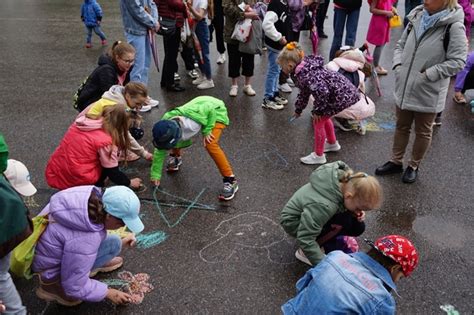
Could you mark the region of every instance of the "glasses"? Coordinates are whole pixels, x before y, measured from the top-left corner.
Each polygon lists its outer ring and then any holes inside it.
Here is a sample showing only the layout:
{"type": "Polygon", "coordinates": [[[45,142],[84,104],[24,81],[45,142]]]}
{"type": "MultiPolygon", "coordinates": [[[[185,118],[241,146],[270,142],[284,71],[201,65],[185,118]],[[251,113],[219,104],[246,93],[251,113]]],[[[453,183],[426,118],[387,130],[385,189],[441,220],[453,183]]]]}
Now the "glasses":
{"type": "Polygon", "coordinates": [[[128,64],[133,64],[135,61],[135,59],[125,59],[119,58],[119,59],[128,64]]]}

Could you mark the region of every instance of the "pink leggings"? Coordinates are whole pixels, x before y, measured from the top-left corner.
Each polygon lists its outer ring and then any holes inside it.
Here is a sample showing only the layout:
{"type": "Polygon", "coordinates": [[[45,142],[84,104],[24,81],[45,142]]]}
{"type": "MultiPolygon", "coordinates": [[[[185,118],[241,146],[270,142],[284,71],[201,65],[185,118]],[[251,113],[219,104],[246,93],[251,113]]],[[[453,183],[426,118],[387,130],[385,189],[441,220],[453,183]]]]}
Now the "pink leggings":
{"type": "Polygon", "coordinates": [[[336,142],[336,138],[335,134],[334,127],[331,117],[321,117],[317,123],[316,120],[313,120],[314,136],[314,151],[318,156],[322,156],[324,153],[324,146],[326,139],[329,144],[333,144],[336,142]]]}

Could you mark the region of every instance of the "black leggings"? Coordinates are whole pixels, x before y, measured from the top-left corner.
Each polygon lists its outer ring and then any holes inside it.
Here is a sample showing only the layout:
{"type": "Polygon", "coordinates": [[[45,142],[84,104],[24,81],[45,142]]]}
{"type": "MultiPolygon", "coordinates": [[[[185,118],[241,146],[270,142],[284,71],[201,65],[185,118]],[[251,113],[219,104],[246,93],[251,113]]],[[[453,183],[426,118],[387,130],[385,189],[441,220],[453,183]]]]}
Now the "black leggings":
{"type": "Polygon", "coordinates": [[[327,254],[329,248],[333,249],[338,246],[335,244],[337,236],[358,236],[362,234],[365,230],[365,222],[359,222],[356,217],[352,215],[349,211],[345,211],[345,212],[334,215],[323,227],[322,231],[317,238],[317,243],[325,249],[327,254]]]}
{"type": "Polygon", "coordinates": [[[474,68],[472,68],[468,73],[466,76],[465,80],[464,85],[461,91],[463,94],[467,91],[466,90],[474,89],[474,68]]]}

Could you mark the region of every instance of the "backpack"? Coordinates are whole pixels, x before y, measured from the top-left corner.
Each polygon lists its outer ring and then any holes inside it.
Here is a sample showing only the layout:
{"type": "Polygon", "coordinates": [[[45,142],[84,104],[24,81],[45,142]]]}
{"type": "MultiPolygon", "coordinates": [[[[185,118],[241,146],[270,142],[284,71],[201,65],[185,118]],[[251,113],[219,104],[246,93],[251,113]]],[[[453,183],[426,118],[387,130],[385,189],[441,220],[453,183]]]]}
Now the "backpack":
{"type": "Polygon", "coordinates": [[[359,75],[357,70],[353,72],[351,72],[347,71],[342,68],[339,68],[338,72],[344,76],[357,88],[359,88],[360,80],[359,75]]]}
{"type": "Polygon", "coordinates": [[[79,107],[78,100],[81,93],[86,85],[88,80],[89,80],[89,76],[87,77],[86,77],[80,85],[79,87],[73,96],[73,105],[74,109],[79,110],[77,111],[81,112],[81,110],[79,107]]]}
{"type": "Polygon", "coordinates": [[[23,277],[27,279],[31,279],[33,275],[31,270],[31,266],[33,262],[35,251],[35,247],[44,231],[45,231],[48,224],[48,216],[47,215],[43,216],[37,216],[32,219],[33,225],[33,233],[27,238],[20,243],[12,252],[10,259],[10,271],[19,277],[23,277]]]}
{"type": "MultiPolygon", "coordinates": [[[[449,24],[448,24],[445,29],[445,33],[443,37],[443,47],[446,54],[449,45],[450,37],[450,29],[453,23],[449,24]]],[[[413,27],[413,25],[410,21],[407,26],[407,38],[413,27]]]]}

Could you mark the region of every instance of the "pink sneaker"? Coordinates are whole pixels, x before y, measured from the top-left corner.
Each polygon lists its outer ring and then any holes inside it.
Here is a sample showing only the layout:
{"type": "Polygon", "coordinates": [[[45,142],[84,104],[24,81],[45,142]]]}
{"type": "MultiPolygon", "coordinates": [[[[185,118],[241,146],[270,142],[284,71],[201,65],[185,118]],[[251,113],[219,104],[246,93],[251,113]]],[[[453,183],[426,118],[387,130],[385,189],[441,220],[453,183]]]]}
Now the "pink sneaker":
{"type": "Polygon", "coordinates": [[[106,46],[108,44],[106,39],[105,39],[101,41],[102,46],[106,46]]]}
{"type": "Polygon", "coordinates": [[[103,272],[101,273],[111,272],[119,268],[123,265],[123,258],[118,256],[112,259],[103,266],[95,269],[90,272],[90,277],[93,277],[98,274],[96,273],[103,272]]]}
{"type": "Polygon", "coordinates": [[[92,44],[90,43],[86,43],[85,48],[91,48],[92,46],[92,44]]]}

